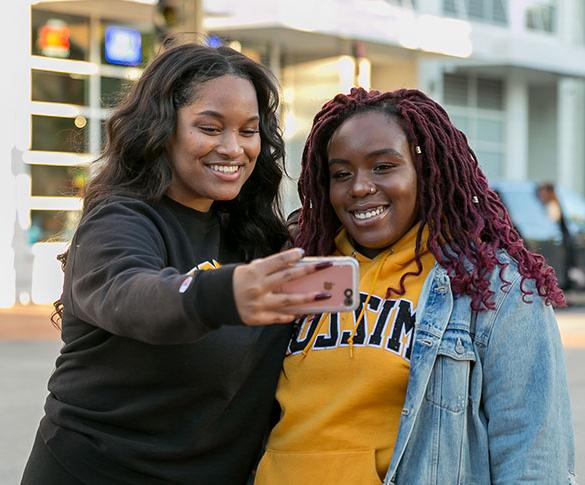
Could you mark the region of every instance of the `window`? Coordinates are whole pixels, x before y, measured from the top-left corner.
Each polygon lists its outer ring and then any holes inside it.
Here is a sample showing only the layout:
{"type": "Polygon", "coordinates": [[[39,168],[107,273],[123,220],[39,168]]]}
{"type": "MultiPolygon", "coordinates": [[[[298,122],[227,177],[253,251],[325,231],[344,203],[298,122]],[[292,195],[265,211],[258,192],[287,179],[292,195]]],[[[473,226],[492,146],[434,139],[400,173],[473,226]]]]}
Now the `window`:
{"type": "Polygon", "coordinates": [[[481,108],[500,111],[504,109],[504,87],[501,80],[494,79],[478,78],[477,81],[477,106],[481,108]]]}
{"type": "Polygon", "coordinates": [[[385,0],[386,2],[392,5],[410,8],[412,9],[416,9],[417,7],[417,0],[385,0]]]}
{"type": "Polygon", "coordinates": [[[469,84],[469,80],[466,76],[446,75],[444,77],[444,99],[446,104],[466,107],[469,103],[469,84]]]}
{"type": "Polygon", "coordinates": [[[132,83],[132,82],[122,78],[105,77],[101,77],[101,85],[100,102],[102,107],[110,108],[116,106],[122,98],[132,83]]]}
{"type": "Polygon", "coordinates": [[[81,193],[87,181],[88,169],[84,167],[72,166],[32,165],[30,166],[31,186],[31,196],[80,196],[81,193]]]}
{"type": "Polygon", "coordinates": [[[73,152],[88,152],[88,146],[87,125],[84,125],[85,118],[75,118],[32,115],[32,139],[31,150],[73,152]],[[76,126],[76,119],[78,125],[82,127],[76,126]]]}
{"type": "Polygon", "coordinates": [[[443,10],[445,14],[474,21],[493,23],[503,25],[508,24],[507,13],[507,0],[443,0],[443,10]]]}
{"type": "MultiPolygon", "coordinates": [[[[31,63],[36,66],[45,66],[31,69],[31,100],[35,103],[30,117],[31,131],[30,150],[48,153],[35,154],[34,161],[29,167],[31,182],[30,203],[32,224],[29,234],[30,243],[65,241],[70,240],[79,218],[75,199],[51,199],[57,197],[79,197],[84,189],[90,168],[84,166],[68,165],[68,160],[76,161],[75,153],[98,153],[104,137],[104,117],[107,113],[107,109],[117,105],[121,97],[131,84],[128,78],[135,78],[139,71],[155,54],[156,32],[146,24],[133,25],[131,21],[127,27],[140,32],[141,64],[133,67],[106,62],[104,56],[105,26],[120,25],[121,20],[112,21],[102,18],[98,11],[90,23],[90,16],[69,14],[64,2],[56,2],[51,9],[33,6],[31,10],[31,55],[67,60],[89,61],[98,63],[98,72],[94,74],[77,74],[61,71],[69,69],[76,70],[76,63],[43,61],[31,63]],[[65,152],[67,156],[62,157],[52,152],[65,152]],[[56,106],[60,103],[76,106],[56,106]],[[54,103],[51,107],[40,103],[54,103]]],[[[126,38],[122,36],[114,46],[124,55],[126,38]]]]}
{"type": "Polygon", "coordinates": [[[47,242],[70,241],[79,222],[80,216],[80,211],[65,211],[43,210],[31,210],[31,226],[28,232],[29,243],[33,244],[37,242],[47,242]]]}
{"type": "Polygon", "coordinates": [[[445,107],[452,121],[457,128],[464,132],[468,139],[470,145],[475,152],[483,170],[490,179],[500,178],[504,173],[505,153],[505,145],[504,86],[501,80],[455,74],[444,74],[444,95],[445,107]]]}
{"type": "Polygon", "coordinates": [[[526,29],[549,33],[555,32],[556,0],[533,0],[526,8],[526,29]]]}
{"type": "Polygon", "coordinates": [[[75,16],[40,10],[33,7],[31,16],[32,24],[32,54],[42,56],[55,57],[79,60],[88,60],[89,54],[89,19],[85,17],[75,16]]]}
{"type": "Polygon", "coordinates": [[[32,100],[35,101],[65,103],[79,105],[88,105],[88,76],[61,73],[38,70],[32,70],[31,74],[32,78],[32,100]]]}

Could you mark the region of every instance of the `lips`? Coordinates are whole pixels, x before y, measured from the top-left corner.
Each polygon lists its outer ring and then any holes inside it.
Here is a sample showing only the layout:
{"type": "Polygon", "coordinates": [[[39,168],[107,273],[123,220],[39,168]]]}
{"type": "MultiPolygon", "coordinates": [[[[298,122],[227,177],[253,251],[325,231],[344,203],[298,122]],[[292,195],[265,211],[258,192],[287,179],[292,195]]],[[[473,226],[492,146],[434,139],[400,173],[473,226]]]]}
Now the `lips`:
{"type": "Polygon", "coordinates": [[[384,215],[387,213],[389,206],[387,205],[380,205],[376,206],[368,207],[349,211],[353,217],[359,221],[368,221],[384,215]]]}
{"type": "Polygon", "coordinates": [[[212,171],[225,174],[233,174],[237,173],[240,169],[242,165],[224,164],[209,164],[208,166],[212,171]]]}
{"type": "Polygon", "coordinates": [[[235,163],[225,162],[224,163],[218,162],[214,163],[212,162],[204,164],[206,167],[216,179],[218,181],[223,182],[230,183],[238,181],[244,172],[245,163],[239,162],[235,163]]]}

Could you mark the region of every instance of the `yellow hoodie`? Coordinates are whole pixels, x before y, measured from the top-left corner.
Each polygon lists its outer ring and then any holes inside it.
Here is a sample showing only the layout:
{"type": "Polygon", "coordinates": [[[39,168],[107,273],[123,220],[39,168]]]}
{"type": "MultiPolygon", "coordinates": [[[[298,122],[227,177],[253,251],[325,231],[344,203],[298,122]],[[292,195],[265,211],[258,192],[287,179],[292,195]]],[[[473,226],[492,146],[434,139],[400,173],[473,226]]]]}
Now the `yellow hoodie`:
{"type": "MultiPolygon", "coordinates": [[[[266,451],[259,465],[255,483],[259,485],[313,484],[320,485],[380,484],[389,465],[399,425],[399,421],[407,387],[414,331],[415,311],[424,281],[434,263],[434,256],[428,250],[421,255],[423,270],[420,276],[409,276],[405,282],[406,293],[396,299],[396,294],[386,299],[388,287],[398,288],[400,277],[406,272],[417,271],[414,256],[416,235],[419,225],[415,226],[391,248],[370,259],[355,251],[343,229],[336,239],[338,254],[355,256],[360,264],[360,290],[362,306],[355,312],[309,316],[301,322],[289,345],[277,389],[277,399],[281,407],[281,418],[269,437],[266,451]],[[367,302],[367,310],[362,312],[363,302],[367,302]]],[[[423,242],[428,238],[425,230],[423,242]]]]}

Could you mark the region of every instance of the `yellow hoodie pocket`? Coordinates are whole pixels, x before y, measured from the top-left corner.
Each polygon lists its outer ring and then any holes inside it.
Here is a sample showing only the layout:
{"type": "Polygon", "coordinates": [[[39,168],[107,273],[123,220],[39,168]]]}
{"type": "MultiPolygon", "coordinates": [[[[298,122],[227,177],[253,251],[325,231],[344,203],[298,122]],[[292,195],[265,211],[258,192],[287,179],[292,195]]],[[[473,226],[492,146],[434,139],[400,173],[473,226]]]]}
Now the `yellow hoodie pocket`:
{"type": "Polygon", "coordinates": [[[382,483],[377,473],[375,455],[375,450],[322,451],[314,452],[290,452],[267,449],[260,462],[256,473],[255,485],[340,485],[381,485],[382,483]]]}

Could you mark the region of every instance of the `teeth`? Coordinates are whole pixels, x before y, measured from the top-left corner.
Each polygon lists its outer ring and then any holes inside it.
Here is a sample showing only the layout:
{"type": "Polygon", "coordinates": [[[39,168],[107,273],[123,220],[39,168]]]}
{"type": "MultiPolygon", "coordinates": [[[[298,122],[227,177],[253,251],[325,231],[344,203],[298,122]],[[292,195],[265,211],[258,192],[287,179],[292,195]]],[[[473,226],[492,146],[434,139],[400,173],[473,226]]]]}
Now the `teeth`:
{"type": "Polygon", "coordinates": [[[353,212],[354,217],[361,220],[365,220],[379,215],[384,212],[385,208],[384,206],[380,206],[376,208],[366,211],[357,211],[353,212]]]}
{"type": "Polygon", "coordinates": [[[214,165],[209,165],[209,166],[213,171],[230,174],[236,173],[239,169],[240,167],[236,165],[226,165],[212,164],[214,165]]]}

